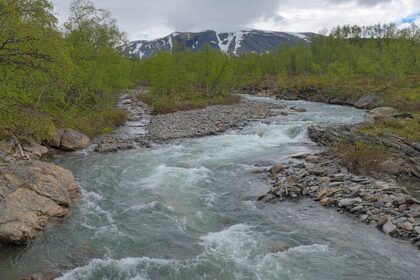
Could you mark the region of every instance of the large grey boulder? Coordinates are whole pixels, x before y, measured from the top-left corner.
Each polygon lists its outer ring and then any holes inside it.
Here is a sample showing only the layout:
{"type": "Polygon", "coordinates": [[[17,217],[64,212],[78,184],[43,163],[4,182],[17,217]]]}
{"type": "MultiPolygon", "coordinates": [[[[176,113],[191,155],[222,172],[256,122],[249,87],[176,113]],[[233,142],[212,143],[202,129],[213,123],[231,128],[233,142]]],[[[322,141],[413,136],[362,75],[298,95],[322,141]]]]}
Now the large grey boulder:
{"type": "Polygon", "coordinates": [[[382,106],[383,102],[379,97],[374,94],[370,94],[362,97],[354,103],[354,105],[356,108],[367,109],[371,109],[382,106]]]}
{"type": "Polygon", "coordinates": [[[79,132],[72,129],[65,129],[65,130],[61,138],[61,141],[60,148],[67,151],[73,151],[83,149],[89,146],[90,142],[90,139],[85,135],[79,132]]]}
{"type": "Polygon", "coordinates": [[[17,245],[24,244],[34,237],[50,223],[66,215],[70,206],[79,195],[80,189],[71,172],[54,164],[37,161],[20,161],[4,165],[0,165],[0,242],[7,244],[12,244],[17,245]]]}

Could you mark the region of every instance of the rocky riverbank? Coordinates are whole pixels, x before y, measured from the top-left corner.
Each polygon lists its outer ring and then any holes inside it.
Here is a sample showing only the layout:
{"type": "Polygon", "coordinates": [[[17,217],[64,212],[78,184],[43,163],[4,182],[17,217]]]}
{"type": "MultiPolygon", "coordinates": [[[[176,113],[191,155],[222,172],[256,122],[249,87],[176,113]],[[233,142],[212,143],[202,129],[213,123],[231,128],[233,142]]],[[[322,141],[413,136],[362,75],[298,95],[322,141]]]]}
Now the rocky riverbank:
{"type": "Polygon", "coordinates": [[[137,148],[150,147],[156,144],[165,142],[176,139],[189,138],[218,134],[232,128],[237,128],[254,119],[261,119],[270,116],[280,114],[279,109],[286,109],[285,106],[252,101],[244,98],[239,103],[230,105],[219,105],[209,106],[205,108],[182,111],[160,115],[151,115],[149,107],[144,103],[138,100],[137,96],[142,93],[146,88],[140,88],[127,91],[122,95],[118,103],[118,107],[128,112],[129,120],[126,124],[110,134],[99,138],[95,150],[97,152],[104,153],[137,148]]]}
{"type": "Polygon", "coordinates": [[[347,213],[355,217],[361,222],[373,225],[387,234],[393,237],[412,241],[420,250],[420,202],[410,195],[406,188],[400,186],[394,181],[384,181],[365,176],[356,176],[338,164],[339,159],[335,155],[327,153],[321,153],[316,155],[307,155],[299,156],[288,162],[279,163],[273,166],[270,171],[274,183],[270,191],[258,199],[265,202],[275,202],[290,199],[295,200],[305,197],[311,197],[325,207],[331,207],[342,213],[347,213]]]}
{"type": "Polygon", "coordinates": [[[157,142],[167,141],[171,139],[188,138],[219,134],[229,129],[239,127],[254,119],[260,119],[279,114],[275,109],[285,109],[285,106],[258,102],[242,99],[241,103],[230,105],[220,105],[210,106],[205,108],[178,112],[169,114],[154,116],[151,120],[149,127],[149,137],[157,142]]]}

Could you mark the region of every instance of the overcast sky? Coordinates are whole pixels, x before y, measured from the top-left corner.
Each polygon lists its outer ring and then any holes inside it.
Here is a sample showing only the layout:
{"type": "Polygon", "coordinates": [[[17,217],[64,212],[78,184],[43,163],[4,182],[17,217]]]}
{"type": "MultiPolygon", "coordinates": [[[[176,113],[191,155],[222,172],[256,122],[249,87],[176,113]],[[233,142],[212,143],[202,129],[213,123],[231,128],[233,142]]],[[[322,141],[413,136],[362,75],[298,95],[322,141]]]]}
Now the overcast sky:
{"type": "MultiPolygon", "coordinates": [[[[420,0],[285,0],[91,0],[97,7],[108,9],[118,21],[120,28],[128,34],[131,40],[144,39],[152,39],[165,36],[174,31],[192,31],[222,27],[227,28],[246,27],[267,30],[304,32],[317,32],[325,27],[330,28],[338,24],[351,24],[368,25],[380,22],[385,23],[393,22],[403,25],[414,21],[420,26],[420,0]]],[[[52,0],[55,6],[55,13],[62,23],[67,16],[70,0],[52,0]]]]}

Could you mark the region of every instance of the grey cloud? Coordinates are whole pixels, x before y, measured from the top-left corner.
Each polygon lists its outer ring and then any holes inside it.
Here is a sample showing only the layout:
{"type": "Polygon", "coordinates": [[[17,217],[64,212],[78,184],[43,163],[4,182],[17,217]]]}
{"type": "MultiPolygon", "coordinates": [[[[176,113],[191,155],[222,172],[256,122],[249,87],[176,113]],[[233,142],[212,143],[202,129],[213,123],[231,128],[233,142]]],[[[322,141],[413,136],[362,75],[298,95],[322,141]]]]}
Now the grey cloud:
{"type": "MultiPolygon", "coordinates": [[[[181,31],[187,31],[197,26],[204,26],[208,27],[217,26],[245,26],[254,20],[263,17],[271,17],[276,15],[280,1],[278,0],[170,0],[164,0],[160,1],[156,0],[91,0],[99,7],[109,9],[117,19],[122,29],[132,35],[143,33],[158,26],[164,25],[174,30],[181,31]]],[[[64,1],[68,6],[71,1],[53,0],[52,1],[62,15],[65,6],[64,1]]]]}
{"type": "Polygon", "coordinates": [[[392,0],[329,0],[329,2],[338,3],[344,3],[355,2],[360,5],[367,6],[373,6],[379,4],[392,2],[392,0]]]}

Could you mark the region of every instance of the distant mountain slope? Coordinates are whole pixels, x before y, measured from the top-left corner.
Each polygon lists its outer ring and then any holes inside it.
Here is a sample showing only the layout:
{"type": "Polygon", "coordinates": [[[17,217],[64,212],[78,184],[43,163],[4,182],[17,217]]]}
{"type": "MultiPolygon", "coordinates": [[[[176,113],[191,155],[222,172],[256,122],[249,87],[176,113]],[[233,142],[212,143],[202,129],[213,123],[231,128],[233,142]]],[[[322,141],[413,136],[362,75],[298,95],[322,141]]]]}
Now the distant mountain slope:
{"type": "Polygon", "coordinates": [[[141,58],[149,57],[159,51],[170,51],[176,48],[182,48],[194,51],[198,51],[207,44],[213,48],[232,55],[238,55],[249,52],[259,53],[263,53],[271,51],[283,45],[295,46],[300,43],[310,43],[313,38],[320,35],[313,33],[298,33],[267,31],[246,29],[242,29],[234,32],[220,32],[212,30],[208,30],[200,32],[175,32],[165,37],[151,41],[140,40],[131,42],[124,51],[128,54],[141,58]]]}

